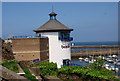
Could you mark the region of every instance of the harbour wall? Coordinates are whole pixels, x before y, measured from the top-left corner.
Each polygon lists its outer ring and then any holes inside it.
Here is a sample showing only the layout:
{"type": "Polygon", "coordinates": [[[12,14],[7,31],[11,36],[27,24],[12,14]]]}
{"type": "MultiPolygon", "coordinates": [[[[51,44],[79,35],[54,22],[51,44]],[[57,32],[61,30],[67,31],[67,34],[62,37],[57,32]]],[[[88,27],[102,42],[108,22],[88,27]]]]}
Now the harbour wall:
{"type": "Polygon", "coordinates": [[[71,48],[72,50],[77,49],[96,49],[98,50],[93,50],[79,51],[72,51],[71,54],[72,58],[74,56],[83,56],[96,55],[108,55],[115,54],[120,55],[120,46],[118,45],[98,45],[94,46],[71,46],[71,48]]]}

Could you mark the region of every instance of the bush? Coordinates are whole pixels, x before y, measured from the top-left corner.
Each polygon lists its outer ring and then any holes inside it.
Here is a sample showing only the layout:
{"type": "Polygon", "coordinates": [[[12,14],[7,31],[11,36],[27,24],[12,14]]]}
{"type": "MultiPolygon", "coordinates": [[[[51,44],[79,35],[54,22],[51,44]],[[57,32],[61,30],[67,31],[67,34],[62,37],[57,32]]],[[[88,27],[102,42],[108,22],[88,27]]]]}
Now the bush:
{"type": "Polygon", "coordinates": [[[61,68],[58,70],[58,76],[61,78],[65,76],[60,76],[61,74],[65,74],[63,75],[68,76],[68,77],[65,78],[67,79],[71,78],[67,75],[69,75],[74,74],[80,78],[81,78],[86,81],[89,79],[92,79],[94,81],[99,81],[103,79],[110,79],[117,80],[114,76],[112,72],[113,71],[111,71],[104,69],[98,70],[94,69],[90,69],[79,66],[75,66],[69,67],[65,66],[61,68]]]}
{"type": "Polygon", "coordinates": [[[35,67],[39,67],[41,71],[41,74],[44,76],[57,76],[62,79],[67,80],[71,80],[71,78],[72,78],[76,79],[75,78],[71,76],[73,75],[81,80],[82,78],[82,81],[89,81],[87,80],[94,81],[100,81],[104,79],[111,79],[117,81],[117,80],[120,81],[117,79],[116,79],[114,75],[113,76],[113,72],[103,68],[100,66],[101,65],[103,64],[103,61],[102,61],[98,59],[98,60],[96,64],[91,67],[89,66],[90,67],[75,66],[67,67],[69,66],[64,66],[61,68],[57,69],[57,65],[56,63],[52,63],[46,62],[42,63],[35,67]],[[94,66],[97,64],[98,65],[97,63],[98,63],[99,63],[99,64],[100,67],[97,66],[98,67],[94,66]],[[94,68],[96,67],[96,69],[94,68]]]}
{"type": "Polygon", "coordinates": [[[41,72],[42,75],[45,76],[57,76],[57,64],[52,62],[51,63],[47,62],[43,62],[45,63],[42,63],[35,67],[40,68],[41,72]]]}
{"type": "Polygon", "coordinates": [[[19,69],[17,65],[17,61],[13,60],[8,60],[10,61],[7,60],[3,62],[2,65],[7,68],[17,73],[19,72],[19,69]]]}

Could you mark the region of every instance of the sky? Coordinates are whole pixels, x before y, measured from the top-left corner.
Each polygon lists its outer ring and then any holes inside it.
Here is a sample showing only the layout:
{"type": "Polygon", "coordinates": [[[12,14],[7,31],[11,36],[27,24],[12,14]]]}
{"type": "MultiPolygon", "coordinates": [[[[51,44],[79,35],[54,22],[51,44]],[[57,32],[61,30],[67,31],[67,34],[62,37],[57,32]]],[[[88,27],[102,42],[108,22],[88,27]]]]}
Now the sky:
{"type": "Polygon", "coordinates": [[[74,39],[74,42],[94,42],[113,41],[118,41],[118,3],[116,2],[51,2],[53,3],[49,2],[3,2],[2,5],[2,37],[5,38],[9,37],[13,35],[24,35],[22,36],[29,35],[35,35],[35,33],[33,31],[49,20],[49,16],[48,14],[52,11],[52,4],[54,8],[53,9],[58,15],[57,16],[57,20],[59,21],[68,27],[73,29],[75,30],[71,32],[71,37],[75,38],[74,39]]]}

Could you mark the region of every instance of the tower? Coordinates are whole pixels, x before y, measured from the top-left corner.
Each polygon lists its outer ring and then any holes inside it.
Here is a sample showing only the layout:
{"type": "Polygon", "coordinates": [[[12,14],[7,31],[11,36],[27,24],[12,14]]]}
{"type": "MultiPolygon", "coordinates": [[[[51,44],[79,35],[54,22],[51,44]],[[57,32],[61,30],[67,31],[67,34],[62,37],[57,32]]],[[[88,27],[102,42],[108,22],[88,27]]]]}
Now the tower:
{"type": "Polygon", "coordinates": [[[52,12],[48,15],[50,16],[50,20],[49,20],[44,24],[37,29],[33,31],[39,36],[44,36],[49,38],[49,62],[52,62],[57,63],[57,67],[60,68],[62,66],[63,66],[65,60],[67,59],[71,60],[71,52],[70,43],[73,39],[74,38],[70,37],[70,32],[74,30],[67,27],[61,23],[56,19],[56,15],[58,15],[54,12],[52,12]]]}

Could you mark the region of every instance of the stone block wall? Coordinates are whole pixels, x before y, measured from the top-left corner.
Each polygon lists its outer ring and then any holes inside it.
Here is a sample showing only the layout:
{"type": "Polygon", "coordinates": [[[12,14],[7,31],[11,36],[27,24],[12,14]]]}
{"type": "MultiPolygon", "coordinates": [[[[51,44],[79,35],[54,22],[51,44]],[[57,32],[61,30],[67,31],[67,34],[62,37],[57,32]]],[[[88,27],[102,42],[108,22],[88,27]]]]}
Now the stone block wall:
{"type": "Polygon", "coordinates": [[[13,52],[15,55],[15,59],[22,61],[20,60],[27,60],[25,61],[29,60],[40,59],[41,60],[48,59],[48,55],[49,51],[48,52],[49,49],[48,38],[13,38],[12,41],[12,48],[13,52]]]}

